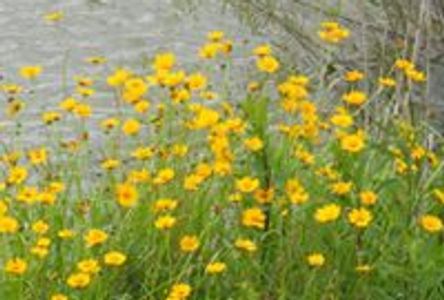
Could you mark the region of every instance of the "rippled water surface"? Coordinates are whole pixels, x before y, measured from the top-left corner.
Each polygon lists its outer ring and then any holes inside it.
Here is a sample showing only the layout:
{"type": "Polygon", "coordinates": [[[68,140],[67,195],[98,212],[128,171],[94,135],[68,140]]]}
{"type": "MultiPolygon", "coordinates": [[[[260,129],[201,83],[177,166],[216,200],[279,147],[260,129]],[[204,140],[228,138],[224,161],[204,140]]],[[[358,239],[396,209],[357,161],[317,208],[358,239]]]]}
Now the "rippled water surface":
{"type": "MultiPolygon", "coordinates": [[[[64,79],[71,80],[75,74],[91,74],[91,67],[82,62],[88,56],[101,55],[106,56],[113,67],[120,64],[136,69],[142,67],[144,61],[155,53],[164,50],[172,50],[178,55],[181,63],[196,62],[196,50],[203,41],[207,32],[216,29],[222,29],[231,37],[238,41],[251,36],[235,17],[226,12],[222,13],[222,8],[214,4],[218,1],[207,1],[191,14],[183,14],[177,5],[182,3],[176,0],[72,0],[68,1],[38,0],[0,0],[0,70],[5,82],[23,82],[17,75],[18,68],[23,65],[38,64],[43,66],[44,71],[36,84],[37,97],[26,95],[30,100],[39,103],[30,103],[27,113],[36,114],[43,107],[49,108],[63,97],[64,79]],[[64,20],[56,25],[45,22],[42,18],[46,13],[59,10],[64,12],[64,20]]],[[[31,130],[40,124],[39,116],[35,115],[24,122],[25,130],[31,130]]],[[[101,94],[99,86],[95,101],[105,101],[106,94],[101,94]]],[[[99,114],[107,109],[106,101],[97,109],[99,114]]],[[[105,69],[95,71],[103,75],[105,69]]],[[[2,125],[7,122],[2,114],[2,125]]]]}

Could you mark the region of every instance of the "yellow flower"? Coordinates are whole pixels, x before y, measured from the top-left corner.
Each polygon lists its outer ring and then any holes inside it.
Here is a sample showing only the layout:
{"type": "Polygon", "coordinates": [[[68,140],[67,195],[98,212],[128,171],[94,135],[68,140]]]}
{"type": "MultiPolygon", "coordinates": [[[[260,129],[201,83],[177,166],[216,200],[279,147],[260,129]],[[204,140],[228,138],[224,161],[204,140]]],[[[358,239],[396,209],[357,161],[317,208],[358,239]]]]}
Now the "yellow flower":
{"type": "Polygon", "coordinates": [[[377,202],[378,198],[377,194],[376,194],[372,191],[362,191],[359,195],[361,203],[364,205],[373,205],[377,202]]]}
{"type": "Polygon", "coordinates": [[[211,59],[213,58],[222,50],[223,46],[224,45],[219,42],[211,42],[203,45],[199,50],[199,57],[203,59],[211,59]]]}
{"type": "Polygon", "coordinates": [[[130,184],[126,183],[122,184],[117,185],[116,194],[117,198],[117,202],[123,207],[132,207],[137,203],[138,199],[138,193],[136,187],[130,184]]]}
{"type": "Polygon", "coordinates": [[[259,70],[266,73],[273,73],[277,72],[280,67],[280,64],[278,60],[272,56],[264,56],[259,58],[258,58],[256,63],[259,70]]]}
{"type": "Polygon", "coordinates": [[[227,267],[225,263],[216,261],[218,262],[213,262],[208,264],[205,269],[205,272],[208,274],[213,275],[221,273],[225,271],[227,267]]]}
{"type": "Polygon", "coordinates": [[[259,179],[246,176],[240,179],[236,180],[236,189],[243,193],[251,193],[255,191],[259,186],[260,182],[259,183],[259,179]]]}
{"type": "Polygon", "coordinates": [[[157,54],[154,59],[153,68],[157,71],[167,70],[167,71],[173,68],[176,62],[176,58],[174,54],[170,52],[165,53],[157,54]]]}
{"type": "Polygon", "coordinates": [[[186,86],[191,90],[200,90],[205,88],[207,84],[207,79],[203,74],[199,73],[189,75],[186,79],[186,86]]]}
{"type": "Polygon", "coordinates": [[[304,203],[308,201],[309,199],[309,195],[306,191],[304,187],[299,180],[295,178],[290,178],[292,179],[288,179],[285,185],[285,191],[290,200],[291,203],[294,204],[299,205],[304,203]]]}
{"type": "Polygon", "coordinates": [[[344,195],[350,192],[352,188],[353,185],[352,182],[345,182],[341,181],[331,185],[331,187],[332,193],[340,196],[344,195]]]}
{"type": "Polygon", "coordinates": [[[87,260],[83,260],[77,263],[77,268],[83,273],[90,274],[94,274],[99,272],[100,270],[100,266],[98,261],[94,259],[85,259],[87,260]]]}
{"type": "Polygon", "coordinates": [[[156,176],[153,180],[153,183],[157,185],[162,185],[167,183],[174,179],[175,175],[175,171],[173,169],[169,168],[165,168],[160,170],[159,170],[156,176]]]}
{"type": "Polygon", "coordinates": [[[7,199],[6,201],[2,200],[0,200],[0,217],[4,215],[5,215],[8,210],[8,205],[6,203],[7,199]]]}
{"type": "Polygon", "coordinates": [[[380,86],[387,87],[395,87],[396,85],[396,80],[390,77],[380,77],[378,81],[380,86]]]}
{"type": "Polygon", "coordinates": [[[120,86],[132,75],[131,72],[125,69],[117,69],[113,74],[107,77],[107,84],[110,86],[115,87],[120,86]]]}
{"type": "MultiPolygon", "coordinates": [[[[48,111],[50,112],[45,112],[42,114],[42,118],[43,122],[47,125],[50,125],[56,122],[61,120],[61,116],[60,113],[56,112],[48,111]]],[[[77,108],[77,105],[76,106],[77,108]]]]}
{"type": "Polygon", "coordinates": [[[100,124],[101,128],[105,131],[109,131],[117,127],[120,123],[120,122],[118,119],[114,118],[106,118],[108,119],[104,119],[100,124]]]}
{"type": "Polygon", "coordinates": [[[372,220],[373,218],[372,213],[368,210],[364,208],[360,208],[356,209],[352,209],[352,211],[348,213],[348,219],[351,224],[359,228],[364,228],[368,226],[372,220]]]}
{"type": "Polygon", "coordinates": [[[177,206],[179,201],[168,198],[161,198],[154,203],[153,207],[153,211],[156,213],[169,211],[174,210],[177,206]]]}
{"type": "Polygon", "coordinates": [[[272,51],[271,46],[267,44],[263,44],[256,47],[253,51],[253,53],[254,55],[259,57],[270,56],[272,55],[272,51]]]}
{"type": "Polygon", "coordinates": [[[256,207],[244,210],[242,214],[242,224],[247,227],[251,227],[260,229],[264,229],[265,228],[266,216],[260,208],[256,207]]]}
{"type": "Polygon", "coordinates": [[[168,296],[167,300],[185,300],[191,295],[192,289],[190,285],[183,283],[178,283],[173,285],[168,296]]]}
{"type": "Polygon", "coordinates": [[[359,133],[349,134],[347,134],[341,137],[340,140],[342,150],[344,150],[348,152],[355,153],[362,151],[365,146],[364,138],[363,134],[359,133]]]}
{"type": "Polygon", "coordinates": [[[64,239],[70,239],[74,237],[75,236],[75,232],[73,230],[67,229],[61,229],[63,230],[59,230],[57,234],[59,238],[64,239]]]}
{"type": "Polygon", "coordinates": [[[125,101],[131,104],[133,104],[141,100],[141,99],[148,90],[148,86],[145,81],[141,78],[130,78],[126,80],[125,79],[123,88],[122,97],[125,101]]]}
{"type": "Polygon", "coordinates": [[[128,173],[127,182],[130,183],[136,184],[139,183],[145,183],[149,182],[150,178],[150,173],[145,169],[141,169],[139,170],[131,170],[129,174],[128,173]]]}
{"type": "Polygon", "coordinates": [[[54,12],[50,12],[44,15],[44,20],[48,22],[55,23],[60,21],[63,20],[64,16],[64,13],[61,11],[52,11],[54,12]]]}
{"type": "Polygon", "coordinates": [[[137,102],[136,102],[133,107],[136,112],[140,114],[147,112],[150,107],[150,103],[148,101],[142,100],[137,102]]]}
{"type": "Polygon", "coordinates": [[[217,42],[221,41],[224,37],[225,33],[222,31],[212,31],[207,34],[208,41],[209,40],[213,42],[217,42]]]}
{"type": "Polygon", "coordinates": [[[103,64],[107,62],[107,58],[102,56],[90,56],[92,57],[87,57],[84,61],[93,65],[99,65],[103,64]]]}
{"type": "Polygon", "coordinates": [[[6,263],[4,267],[4,269],[7,273],[15,275],[21,275],[25,273],[28,267],[27,262],[24,260],[20,258],[12,258],[14,259],[9,259],[6,263]]]}
{"type": "Polygon", "coordinates": [[[440,202],[442,204],[444,204],[444,189],[439,189],[437,188],[433,190],[433,194],[436,200],[440,202]]]}
{"type": "Polygon", "coordinates": [[[107,252],[104,256],[104,263],[109,266],[119,266],[123,265],[126,261],[127,260],[127,256],[124,254],[120,252],[116,251],[109,251],[111,252],[107,252]]]}
{"type": "Polygon", "coordinates": [[[239,238],[240,239],[236,239],[235,243],[235,247],[241,250],[248,252],[256,252],[257,250],[257,246],[252,240],[239,238]]]}
{"type": "Polygon", "coordinates": [[[247,149],[253,152],[256,152],[260,150],[264,147],[264,143],[263,142],[259,137],[255,136],[247,139],[244,142],[244,144],[247,149]]]}
{"type": "Polygon", "coordinates": [[[423,216],[420,219],[420,223],[423,229],[431,233],[436,233],[442,231],[443,227],[443,223],[441,219],[439,217],[432,215],[428,214],[423,216]]]}
{"type": "Polygon", "coordinates": [[[325,22],[321,23],[321,29],[318,33],[319,37],[323,40],[327,42],[332,44],[336,44],[348,38],[350,34],[349,30],[344,27],[342,27],[339,23],[335,22],[325,22]]]}
{"type": "Polygon", "coordinates": [[[21,85],[13,84],[4,84],[1,86],[1,90],[8,94],[8,95],[12,96],[20,94],[23,90],[23,88],[21,85]]]}
{"type": "Polygon", "coordinates": [[[170,215],[166,215],[160,217],[155,220],[155,224],[154,224],[156,228],[162,230],[171,229],[176,223],[176,218],[170,215]]]}
{"type": "Polygon", "coordinates": [[[330,121],[333,125],[344,128],[347,128],[353,125],[354,121],[353,118],[345,108],[341,107],[340,107],[336,109],[336,113],[330,118],[330,121]]]}
{"type": "Polygon", "coordinates": [[[30,161],[33,165],[37,165],[44,164],[47,162],[47,150],[44,148],[39,148],[37,149],[33,149],[28,152],[28,157],[30,161]]]}
{"type": "Polygon", "coordinates": [[[19,184],[23,182],[27,179],[28,175],[28,172],[26,168],[18,166],[17,166],[10,169],[9,169],[7,181],[10,184],[19,184]]]}
{"type": "Polygon", "coordinates": [[[271,203],[275,193],[274,188],[271,187],[267,189],[257,189],[254,193],[254,199],[260,204],[264,204],[271,203]]]}
{"type": "Polygon", "coordinates": [[[105,160],[101,162],[101,168],[109,171],[118,168],[120,165],[120,161],[116,159],[105,159],[105,160]]]}
{"type": "Polygon", "coordinates": [[[172,154],[177,156],[180,157],[184,157],[188,152],[188,146],[185,144],[174,144],[172,147],[171,152],[172,154]]]}
{"type": "Polygon", "coordinates": [[[301,147],[299,147],[295,150],[294,155],[301,163],[302,163],[306,165],[313,165],[315,162],[315,156],[310,152],[306,150],[301,147]]]}
{"type": "Polygon", "coordinates": [[[315,213],[315,220],[320,223],[325,223],[335,221],[340,216],[341,210],[341,206],[340,206],[336,204],[327,204],[317,209],[315,213]]]}
{"type": "Polygon", "coordinates": [[[356,269],[355,267],[356,272],[361,273],[368,273],[373,269],[370,265],[366,264],[360,264],[356,266],[356,269]]]}
{"type": "Polygon", "coordinates": [[[397,59],[395,62],[395,68],[405,71],[410,70],[415,68],[415,67],[414,63],[406,59],[397,59]]]}
{"type": "Polygon", "coordinates": [[[125,121],[122,126],[122,131],[127,135],[134,135],[138,134],[141,128],[141,125],[139,121],[135,119],[129,119],[125,121]]]}
{"type": "Polygon", "coordinates": [[[26,79],[34,79],[38,77],[41,73],[42,71],[42,67],[40,66],[34,65],[36,66],[25,66],[21,68],[19,72],[22,77],[26,79]]]}
{"type": "Polygon", "coordinates": [[[77,117],[85,119],[90,117],[92,113],[92,109],[90,105],[83,103],[77,103],[74,108],[73,111],[73,112],[77,117]]]}
{"type": "Polygon", "coordinates": [[[364,77],[364,73],[361,72],[357,70],[351,70],[353,71],[349,71],[345,74],[344,79],[349,82],[356,82],[362,80],[364,77]]]}
{"type": "Polygon", "coordinates": [[[46,237],[42,237],[37,240],[36,245],[40,247],[49,247],[51,243],[51,239],[50,239],[46,237]]]}
{"type": "Polygon", "coordinates": [[[88,232],[84,235],[84,239],[86,243],[87,247],[91,247],[102,244],[103,243],[108,239],[108,234],[102,230],[98,229],[91,229],[87,231],[88,232]]]}
{"type": "Polygon", "coordinates": [[[343,95],[342,100],[351,105],[358,106],[362,105],[363,104],[367,101],[367,96],[364,92],[355,90],[356,91],[352,91],[343,95]]]}
{"type": "Polygon", "coordinates": [[[38,220],[38,221],[32,224],[32,230],[36,233],[42,235],[46,233],[49,229],[49,225],[45,222],[42,220],[38,220]]]}
{"type": "Polygon", "coordinates": [[[26,104],[22,101],[18,99],[14,98],[16,99],[11,99],[9,102],[8,100],[6,112],[7,116],[12,117],[14,117],[22,111],[26,106],[26,104]]]}
{"type": "Polygon", "coordinates": [[[315,267],[320,267],[324,265],[325,263],[325,258],[323,254],[319,253],[313,253],[307,256],[307,261],[310,266],[315,267]]]}
{"type": "Polygon", "coordinates": [[[132,157],[139,160],[146,160],[152,157],[155,153],[154,149],[151,147],[139,147],[135,149],[131,154],[132,157]]]}
{"type": "Polygon", "coordinates": [[[78,272],[80,273],[75,273],[70,275],[67,280],[67,284],[72,288],[81,289],[85,288],[90,284],[91,280],[91,276],[89,274],[78,272]]]}
{"type": "Polygon", "coordinates": [[[412,159],[416,160],[420,160],[424,157],[426,156],[426,149],[423,147],[419,145],[415,145],[411,150],[411,154],[410,155],[412,159]]]}
{"type": "Polygon", "coordinates": [[[199,247],[199,241],[197,237],[198,236],[192,235],[193,236],[187,235],[186,235],[182,237],[180,241],[180,249],[184,252],[195,252],[199,247]]]}
{"type": "Polygon", "coordinates": [[[59,293],[55,294],[53,294],[50,299],[51,300],[67,300],[69,299],[66,295],[59,293]]]}
{"type": "Polygon", "coordinates": [[[0,233],[8,233],[12,234],[17,232],[19,228],[19,224],[17,220],[14,218],[10,216],[0,216],[0,233]]]}
{"type": "Polygon", "coordinates": [[[406,71],[406,76],[410,79],[415,82],[425,82],[426,80],[426,74],[421,71],[414,69],[410,69],[406,71]]]}

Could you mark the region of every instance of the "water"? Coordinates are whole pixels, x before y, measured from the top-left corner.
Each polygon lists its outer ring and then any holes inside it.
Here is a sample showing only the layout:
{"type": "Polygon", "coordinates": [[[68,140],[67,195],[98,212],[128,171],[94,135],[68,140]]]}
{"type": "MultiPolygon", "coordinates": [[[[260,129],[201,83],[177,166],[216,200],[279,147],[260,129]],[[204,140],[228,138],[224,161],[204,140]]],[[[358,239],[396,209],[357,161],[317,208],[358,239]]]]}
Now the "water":
{"type": "MultiPolygon", "coordinates": [[[[203,42],[208,31],[219,29],[223,30],[238,43],[251,35],[247,28],[241,25],[236,18],[227,12],[223,13],[216,1],[205,1],[192,13],[183,14],[176,4],[181,1],[165,0],[78,0],[63,1],[42,0],[0,0],[0,73],[5,77],[3,82],[26,83],[18,76],[17,71],[21,66],[36,64],[43,66],[44,71],[33,88],[37,91],[35,99],[26,93],[22,96],[28,103],[28,115],[24,124],[24,130],[30,132],[42,127],[38,114],[42,108],[49,109],[55,106],[64,96],[64,73],[69,82],[75,75],[84,74],[93,75],[110,73],[110,67],[100,67],[92,70],[91,66],[81,62],[87,57],[98,55],[107,57],[111,66],[123,65],[140,70],[144,62],[159,51],[170,50],[177,54],[180,62],[185,64],[197,61],[197,49],[203,42]],[[57,24],[49,24],[42,19],[46,13],[59,10],[64,12],[64,20],[57,24]]],[[[98,86],[98,93],[93,99],[98,115],[105,114],[108,108],[106,100],[110,95],[100,91],[98,86]]],[[[5,117],[2,111],[1,123],[6,124],[5,117]]],[[[0,108],[4,111],[3,103],[0,108]]]]}

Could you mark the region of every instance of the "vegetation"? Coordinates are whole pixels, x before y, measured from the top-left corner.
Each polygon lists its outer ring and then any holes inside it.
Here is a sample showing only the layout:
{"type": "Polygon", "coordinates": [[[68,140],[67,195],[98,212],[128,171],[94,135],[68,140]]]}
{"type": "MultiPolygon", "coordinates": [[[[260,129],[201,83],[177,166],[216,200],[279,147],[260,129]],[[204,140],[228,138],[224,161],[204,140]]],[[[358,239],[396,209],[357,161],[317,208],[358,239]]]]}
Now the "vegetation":
{"type": "MultiPolygon", "coordinates": [[[[171,52],[156,53],[149,70],[140,72],[122,67],[109,71],[113,64],[103,57],[90,57],[85,60],[92,74],[80,74],[67,87],[71,93],[54,108],[41,107],[41,123],[46,133],[30,144],[22,131],[23,110],[38,105],[35,82],[42,79],[43,66],[29,65],[19,69],[19,77],[7,76],[1,87],[7,104],[6,116],[15,129],[3,141],[0,192],[0,265],[0,299],[169,299],[441,299],[444,295],[443,262],[444,227],[443,223],[444,183],[442,138],[425,123],[417,122],[409,99],[426,91],[428,75],[410,56],[399,55],[378,75],[363,69],[337,69],[331,75],[330,64],[306,72],[285,70],[279,57],[268,44],[251,46],[251,66],[242,81],[230,79],[236,67],[232,55],[237,45],[221,31],[213,31],[198,51],[198,66],[184,70],[171,52]],[[109,95],[110,114],[97,121],[93,102],[99,88],[109,95]],[[232,87],[240,84],[245,88],[234,93],[232,87]]],[[[349,47],[355,37],[350,28],[334,21],[325,21],[311,33],[312,39],[325,46],[327,60],[333,63],[342,47],[349,47]]],[[[63,13],[55,12],[46,16],[47,23],[63,22],[63,13]]]]}

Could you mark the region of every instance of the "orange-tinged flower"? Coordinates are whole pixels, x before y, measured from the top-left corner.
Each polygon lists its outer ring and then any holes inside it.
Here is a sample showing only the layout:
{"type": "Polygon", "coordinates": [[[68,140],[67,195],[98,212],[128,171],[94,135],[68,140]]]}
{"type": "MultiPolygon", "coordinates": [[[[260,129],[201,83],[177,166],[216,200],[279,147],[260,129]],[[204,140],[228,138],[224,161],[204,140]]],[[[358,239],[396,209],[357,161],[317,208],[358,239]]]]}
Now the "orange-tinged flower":
{"type": "Polygon", "coordinates": [[[17,232],[20,226],[18,220],[10,216],[5,216],[7,215],[3,216],[0,216],[0,233],[7,233],[12,234],[17,232]]]}
{"type": "Polygon", "coordinates": [[[258,207],[254,207],[254,208],[247,209],[243,211],[242,216],[242,224],[247,227],[250,227],[259,229],[263,229],[265,228],[266,216],[264,212],[259,208],[258,207]]]}
{"type": "Polygon", "coordinates": [[[352,91],[343,95],[342,99],[347,103],[354,106],[359,106],[363,104],[367,101],[367,96],[364,92],[356,90],[352,91]]]}
{"type": "Polygon", "coordinates": [[[184,252],[190,252],[188,253],[194,252],[198,249],[200,244],[199,241],[198,237],[194,235],[186,235],[182,237],[180,241],[180,249],[184,252]]]}
{"type": "Polygon", "coordinates": [[[345,135],[340,138],[341,149],[351,153],[357,153],[363,150],[365,146],[365,143],[363,134],[359,133],[347,134],[345,135]]]}
{"type": "Polygon", "coordinates": [[[236,181],[236,189],[244,193],[249,193],[253,192],[258,188],[260,183],[259,180],[259,179],[246,176],[237,180],[236,181]]]}
{"type": "Polygon", "coordinates": [[[141,124],[138,120],[134,119],[129,119],[125,121],[122,126],[122,130],[124,134],[131,136],[138,134],[141,128],[141,124]]]}
{"type": "Polygon", "coordinates": [[[87,247],[91,247],[102,244],[108,239],[108,235],[105,231],[98,229],[91,229],[87,231],[88,232],[84,235],[84,239],[86,243],[87,247]]]}
{"type": "Polygon", "coordinates": [[[429,214],[422,216],[420,219],[420,224],[424,230],[425,230],[430,233],[434,233],[441,232],[443,229],[443,223],[441,219],[434,215],[429,214]]]}
{"type": "Polygon", "coordinates": [[[137,190],[135,186],[127,183],[125,183],[117,185],[116,194],[118,204],[126,208],[135,206],[138,201],[139,196],[137,190]]]}
{"type": "Polygon", "coordinates": [[[344,79],[349,82],[356,82],[362,80],[364,77],[364,73],[360,72],[362,71],[355,70],[351,70],[353,71],[349,71],[345,74],[344,79]]]}
{"type": "Polygon", "coordinates": [[[26,261],[20,258],[15,258],[8,260],[5,264],[4,269],[7,273],[15,275],[21,275],[25,273],[27,271],[28,265],[26,261]]]}
{"type": "Polygon", "coordinates": [[[357,208],[350,210],[352,211],[348,213],[348,219],[350,223],[358,228],[366,228],[371,222],[373,218],[373,217],[372,213],[368,210],[364,208],[360,208],[356,209],[357,208]]]}
{"type": "Polygon", "coordinates": [[[359,194],[360,200],[363,205],[373,205],[377,202],[378,198],[377,194],[372,191],[368,190],[369,191],[363,191],[359,194]]]}

